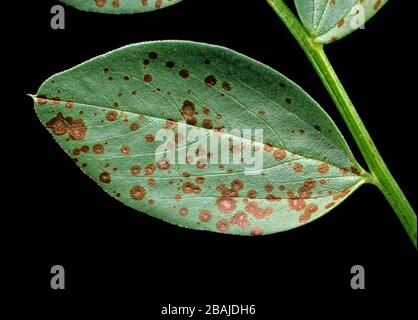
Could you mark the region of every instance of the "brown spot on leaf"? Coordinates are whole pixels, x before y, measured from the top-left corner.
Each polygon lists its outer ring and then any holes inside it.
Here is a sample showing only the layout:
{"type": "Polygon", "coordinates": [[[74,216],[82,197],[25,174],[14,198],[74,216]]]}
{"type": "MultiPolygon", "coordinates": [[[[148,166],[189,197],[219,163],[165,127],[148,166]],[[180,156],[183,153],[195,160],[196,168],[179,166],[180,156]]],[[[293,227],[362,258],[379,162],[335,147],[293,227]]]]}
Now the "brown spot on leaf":
{"type": "Polygon", "coordinates": [[[130,126],[130,130],[132,131],[136,131],[139,130],[140,127],[138,123],[132,123],[130,126]]]}
{"type": "Polygon", "coordinates": [[[297,196],[296,197],[292,191],[290,191],[287,193],[288,197],[288,201],[289,209],[292,210],[299,211],[305,208],[306,205],[305,200],[297,196]]]}
{"type": "Polygon", "coordinates": [[[296,163],[295,165],[294,163],[293,170],[296,173],[301,173],[303,170],[303,165],[299,163],[296,163]]]}
{"type": "Polygon", "coordinates": [[[210,221],[212,217],[212,213],[210,211],[206,210],[202,210],[199,215],[199,220],[202,222],[206,222],[210,221]]]}
{"type": "Polygon", "coordinates": [[[262,227],[254,227],[251,232],[251,235],[254,236],[260,236],[264,234],[264,231],[262,227]]]}
{"type": "Polygon", "coordinates": [[[192,184],[194,183],[189,182],[185,182],[182,186],[182,189],[184,193],[189,194],[197,194],[201,192],[201,188],[199,186],[192,184]]]}
{"type": "Polygon", "coordinates": [[[215,86],[217,82],[217,79],[212,75],[210,75],[206,77],[204,81],[206,85],[212,87],[210,86],[215,86]]]}
{"type": "Polygon", "coordinates": [[[247,197],[251,199],[253,199],[257,198],[257,191],[253,189],[250,189],[247,193],[247,197]]]}
{"type": "Polygon", "coordinates": [[[377,0],[373,6],[373,8],[376,12],[378,10],[381,5],[381,0],[377,0]]]}
{"type": "Polygon", "coordinates": [[[146,190],[144,187],[137,185],[136,185],[131,188],[130,193],[131,198],[138,201],[138,200],[142,200],[145,196],[146,194],[146,190]]]}
{"type": "Polygon", "coordinates": [[[96,5],[99,7],[103,7],[105,5],[106,1],[107,0],[95,0],[96,5]]]}
{"type": "Polygon", "coordinates": [[[93,152],[96,154],[103,154],[104,152],[104,146],[100,144],[95,144],[93,147],[93,152]]]}
{"type": "Polygon", "coordinates": [[[236,209],[236,204],[235,200],[230,197],[226,196],[221,196],[216,200],[216,204],[219,211],[223,213],[228,213],[236,209]]]}
{"type": "Polygon", "coordinates": [[[149,56],[150,59],[157,59],[158,55],[156,52],[150,52],[148,56],[149,56]]]}
{"type": "Polygon", "coordinates": [[[156,170],[157,168],[155,164],[148,164],[145,168],[145,175],[148,176],[152,175],[156,170]]]}
{"type": "Polygon", "coordinates": [[[106,117],[107,120],[110,121],[115,121],[117,118],[118,114],[117,112],[112,110],[112,111],[107,112],[106,117]]]}
{"type": "Polygon", "coordinates": [[[146,141],[152,143],[150,142],[154,142],[155,138],[153,134],[147,134],[145,137],[145,139],[146,141]]]}
{"type": "Polygon", "coordinates": [[[335,202],[331,202],[325,205],[325,209],[329,209],[333,207],[335,204],[335,202]]]}
{"type": "Polygon", "coordinates": [[[106,172],[104,172],[100,174],[99,178],[102,183],[106,183],[107,184],[111,182],[111,177],[110,173],[106,172]]]}
{"type": "Polygon", "coordinates": [[[183,207],[179,209],[179,212],[182,217],[183,215],[183,217],[188,215],[189,213],[189,212],[188,208],[183,207]]]}
{"type": "Polygon", "coordinates": [[[274,187],[272,184],[266,184],[264,187],[265,191],[270,193],[271,192],[273,191],[274,187]]]}
{"type": "Polygon", "coordinates": [[[325,163],[323,163],[317,166],[319,167],[317,169],[318,173],[323,174],[327,173],[330,169],[329,165],[325,163]]]}
{"type": "Polygon", "coordinates": [[[356,175],[360,176],[361,174],[359,169],[353,166],[351,166],[351,170],[353,174],[354,173],[356,175]]]}
{"type": "Polygon", "coordinates": [[[139,175],[141,170],[141,167],[139,165],[135,165],[131,167],[130,170],[131,174],[135,176],[139,175]]]}
{"type": "Polygon", "coordinates": [[[189,75],[190,75],[188,70],[186,69],[182,69],[179,71],[179,75],[183,78],[185,79],[189,77],[189,75]]]}
{"type": "Polygon", "coordinates": [[[222,88],[226,91],[231,91],[232,89],[231,85],[227,82],[226,81],[222,83],[222,88]]]}
{"type": "Polygon", "coordinates": [[[88,130],[83,120],[82,119],[74,120],[70,117],[65,118],[61,112],[56,115],[56,116],[46,123],[46,127],[50,129],[54,134],[60,136],[68,133],[69,137],[73,140],[82,140],[85,136],[88,130]]]}
{"type": "Polygon", "coordinates": [[[144,77],[144,81],[148,83],[152,82],[153,78],[151,74],[145,74],[144,77]]]}
{"type": "Polygon", "coordinates": [[[130,147],[126,146],[122,146],[120,150],[120,152],[124,155],[129,155],[131,151],[130,147]]]}
{"type": "Polygon", "coordinates": [[[216,229],[220,232],[224,233],[228,230],[229,226],[229,222],[227,220],[223,219],[219,220],[216,224],[216,229]]]}
{"type": "Polygon", "coordinates": [[[286,157],[286,151],[283,149],[276,149],[273,153],[273,157],[277,160],[284,160],[286,157]]]}
{"type": "Polygon", "coordinates": [[[241,228],[248,228],[249,224],[248,217],[246,213],[242,211],[238,211],[230,220],[231,224],[239,226],[241,228]]]}
{"type": "Polygon", "coordinates": [[[253,215],[255,218],[259,219],[263,219],[272,214],[273,210],[269,207],[264,209],[258,206],[260,205],[256,202],[249,202],[246,206],[245,210],[249,213],[253,215]]]}

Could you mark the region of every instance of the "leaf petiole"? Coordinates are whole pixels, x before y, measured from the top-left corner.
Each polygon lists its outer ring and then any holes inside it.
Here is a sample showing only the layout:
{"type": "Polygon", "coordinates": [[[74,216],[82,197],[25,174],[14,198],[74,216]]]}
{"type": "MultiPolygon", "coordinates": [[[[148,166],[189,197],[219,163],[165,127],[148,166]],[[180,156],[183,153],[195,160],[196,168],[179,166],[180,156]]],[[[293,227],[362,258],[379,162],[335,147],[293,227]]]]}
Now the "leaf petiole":
{"type": "Polygon", "coordinates": [[[394,210],[414,245],[417,249],[417,217],[415,213],[398,184],[390,172],[378,151],[370,135],[328,59],[321,44],[315,43],[298,19],[282,0],[267,0],[267,1],[289,30],[298,42],[313,65],[315,70],[329,93],[346,123],[364,158],[369,168],[371,175],[367,182],[375,184],[382,192],[394,210]]]}

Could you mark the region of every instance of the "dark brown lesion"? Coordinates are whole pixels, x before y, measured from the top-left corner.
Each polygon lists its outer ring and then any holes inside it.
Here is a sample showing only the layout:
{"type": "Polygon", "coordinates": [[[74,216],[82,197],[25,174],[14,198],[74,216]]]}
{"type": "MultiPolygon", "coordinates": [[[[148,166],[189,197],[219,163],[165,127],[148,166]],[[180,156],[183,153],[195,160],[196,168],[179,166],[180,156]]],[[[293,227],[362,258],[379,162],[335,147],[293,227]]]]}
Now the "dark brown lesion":
{"type": "Polygon", "coordinates": [[[71,117],[64,117],[63,113],[59,112],[56,116],[46,123],[46,127],[52,131],[56,135],[61,136],[67,134],[73,140],[82,140],[86,136],[88,129],[82,119],[77,119],[75,120],[71,117]]]}

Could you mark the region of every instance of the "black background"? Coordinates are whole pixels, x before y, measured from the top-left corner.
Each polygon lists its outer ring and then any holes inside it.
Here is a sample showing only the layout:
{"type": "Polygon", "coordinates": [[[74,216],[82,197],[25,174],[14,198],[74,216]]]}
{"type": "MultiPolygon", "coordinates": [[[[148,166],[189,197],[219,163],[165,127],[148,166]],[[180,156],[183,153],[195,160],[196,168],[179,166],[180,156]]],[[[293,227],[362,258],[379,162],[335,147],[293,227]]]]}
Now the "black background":
{"type": "MultiPolygon", "coordinates": [[[[168,303],[201,306],[208,303],[229,304],[257,304],[257,319],[270,319],[285,312],[343,315],[363,315],[365,307],[372,315],[392,309],[400,312],[409,303],[405,300],[416,288],[416,252],[393,211],[375,186],[364,186],[330,214],[302,228],[280,234],[256,238],[244,238],[185,230],[138,213],[107,196],[67,158],[37,119],[27,93],[34,93],[46,77],[110,50],[135,42],[163,39],[184,39],[223,45],[252,57],[278,70],[300,85],[318,101],[337,123],[358,157],[362,161],[339,114],[300,48],[265,1],[211,0],[184,0],[181,4],[156,12],[137,15],[112,16],[81,12],[66,6],[66,31],[50,29],[50,9],[57,1],[27,1],[22,8],[14,7],[19,17],[2,30],[9,45],[6,50],[11,56],[4,61],[4,68],[11,72],[11,88],[6,93],[14,97],[10,103],[11,144],[5,157],[13,169],[6,196],[14,205],[6,215],[14,218],[16,228],[6,244],[16,254],[6,262],[12,269],[23,268],[17,294],[31,298],[46,317],[71,312],[79,315],[81,306],[93,313],[130,311],[138,319],[160,319],[160,307],[168,303]],[[66,272],[66,291],[53,291],[50,287],[50,267],[56,264],[64,265],[66,272]],[[350,287],[350,268],[357,263],[366,268],[366,291],[353,291],[350,287]],[[404,300],[401,306],[391,300],[396,297],[404,300]],[[338,306],[338,311],[329,311],[330,306],[338,306]]],[[[416,121],[413,113],[416,103],[412,99],[415,92],[407,77],[412,73],[413,54],[411,49],[413,17],[411,11],[405,10],[402,1],[390,1],[365,28],[326,48],[331,61],[364,120],[388,165],[413,205],[417,209],[416,163],[410,153],[416,148],[416,121]]]]}

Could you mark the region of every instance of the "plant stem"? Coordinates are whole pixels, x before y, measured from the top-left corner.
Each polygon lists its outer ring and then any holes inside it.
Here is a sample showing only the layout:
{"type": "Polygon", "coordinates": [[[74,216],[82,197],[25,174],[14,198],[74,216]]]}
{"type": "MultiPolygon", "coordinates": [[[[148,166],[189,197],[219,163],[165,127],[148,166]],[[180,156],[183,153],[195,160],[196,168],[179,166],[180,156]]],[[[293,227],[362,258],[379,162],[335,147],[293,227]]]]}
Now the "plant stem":
{"type": "Polygon", "coordinates": [[[411,239],[416,249],[417,247],[417,216],[394,178],[390,172],[378,151],[371,137],[344,88],[327,57],[323,49],[323,45],[314,42],[312,38],[302,25],[298,19],[282,0],[266,0],[268,2],[296,39],[303,49],[333,100],[346,123],[360,150],[371,172],[373,183],[378,186],[396,213],[407,233],[411,239]]]}

